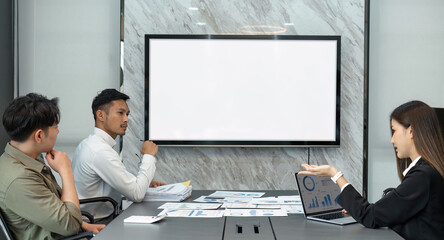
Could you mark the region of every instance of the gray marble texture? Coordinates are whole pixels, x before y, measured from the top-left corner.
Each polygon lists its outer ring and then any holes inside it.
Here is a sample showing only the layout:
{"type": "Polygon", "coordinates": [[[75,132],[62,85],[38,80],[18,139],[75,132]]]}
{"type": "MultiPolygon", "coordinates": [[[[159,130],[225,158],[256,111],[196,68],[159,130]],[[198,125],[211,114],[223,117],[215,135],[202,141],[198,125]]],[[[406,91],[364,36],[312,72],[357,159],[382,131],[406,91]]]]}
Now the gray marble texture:
{"type": "Polygon", "coordinates": [[[275,190],[297,189],[293,173],[301,169],[300,164],[306,162],[310,150],[310,164],[331,164],[343,171],[346,177],[358,190],[362,190],[363,174],[363,118],[364,62],[364,0],[227,0],[221,1],[210,0],[126,0],[124,12],[124,80],[122,90],[131,97],[128,103],[131,110],[129,127],[124,137],[122,153],[126,167],[132,172],[136,173],[139,159],[134,155],[139,152],[141,145],[139,139],[144,139],[144,34],[275,34],[298,35],[342,35],[341,56],[341,148],[335,148],[242,148],[229,148],[161,147],[157,155],[157,169],[155,179],[171,183],[190,179],[194,189],[275,190]]]}

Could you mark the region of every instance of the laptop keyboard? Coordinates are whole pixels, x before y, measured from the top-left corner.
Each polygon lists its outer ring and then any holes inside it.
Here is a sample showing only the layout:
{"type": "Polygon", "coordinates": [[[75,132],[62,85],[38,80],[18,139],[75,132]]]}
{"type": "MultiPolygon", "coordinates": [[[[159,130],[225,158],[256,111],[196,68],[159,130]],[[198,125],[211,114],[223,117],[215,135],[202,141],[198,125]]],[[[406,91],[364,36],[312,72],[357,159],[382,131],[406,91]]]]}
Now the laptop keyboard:
{"type": "Polygon", "coordinates": [[[344,217],[344,214],[341,212],[337,212],[333,213],[321,215],[318,215],[315,217],[327,220],[335,219],[339,218],[344,217]]]}

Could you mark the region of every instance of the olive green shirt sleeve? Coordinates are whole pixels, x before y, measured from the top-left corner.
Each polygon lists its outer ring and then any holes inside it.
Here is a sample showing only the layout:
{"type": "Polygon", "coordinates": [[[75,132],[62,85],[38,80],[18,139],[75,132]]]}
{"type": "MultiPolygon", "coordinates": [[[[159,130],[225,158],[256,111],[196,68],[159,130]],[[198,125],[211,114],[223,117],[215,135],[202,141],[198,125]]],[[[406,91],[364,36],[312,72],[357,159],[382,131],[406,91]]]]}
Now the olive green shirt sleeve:
{"type": "Polygon", "coordinates": [[[63,236],[67,236],[77,234],[81,226],[82,218],[80,210],[71,202],[62,202],[56,194],[50,190],[43,180],[41,176],[35,173],[17,178],[12,182],[7,191],[4,202],[7,208],[14,212],[18,215],[32,223],[39,226],[44,229],[63,236]]]}

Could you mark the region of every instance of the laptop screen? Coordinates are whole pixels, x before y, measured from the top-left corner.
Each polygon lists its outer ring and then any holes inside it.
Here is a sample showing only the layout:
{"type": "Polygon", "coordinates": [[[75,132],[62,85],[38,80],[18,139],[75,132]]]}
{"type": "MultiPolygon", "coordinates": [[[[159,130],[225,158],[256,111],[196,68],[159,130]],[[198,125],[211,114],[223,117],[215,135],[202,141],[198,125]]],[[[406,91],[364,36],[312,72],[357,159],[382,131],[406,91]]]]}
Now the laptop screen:
{"type": "Polygon", "coordinates": [[[307,175],[298,175],[296,172],[296,178],[298,186],[299,192],[304,207],[305,215],[311,215],[321,213],[328,211],[336,210],[340,210],[343,208],[337,202],[340,192],[340,188],[328,177],[319,177],[307,175]]]}

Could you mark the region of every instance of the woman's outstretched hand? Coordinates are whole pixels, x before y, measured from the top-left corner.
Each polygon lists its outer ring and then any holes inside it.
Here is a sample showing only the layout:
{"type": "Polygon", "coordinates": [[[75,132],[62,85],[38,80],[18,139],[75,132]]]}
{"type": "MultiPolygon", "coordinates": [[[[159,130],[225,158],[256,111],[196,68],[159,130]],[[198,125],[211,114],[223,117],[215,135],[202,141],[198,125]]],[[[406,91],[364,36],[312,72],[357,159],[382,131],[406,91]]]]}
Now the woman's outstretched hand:
{"type": "Polygon", "coordinates": [[[307,170],[305,171],[301,171],[297,174],[313,175],[318,176],[324,176],[331,177],[335,176],[336,173],[339,172],[335,167],[328,165],[323,165],[319,166],[315,165],[302,164],[302,168],[303,167],[307,170]]]}

